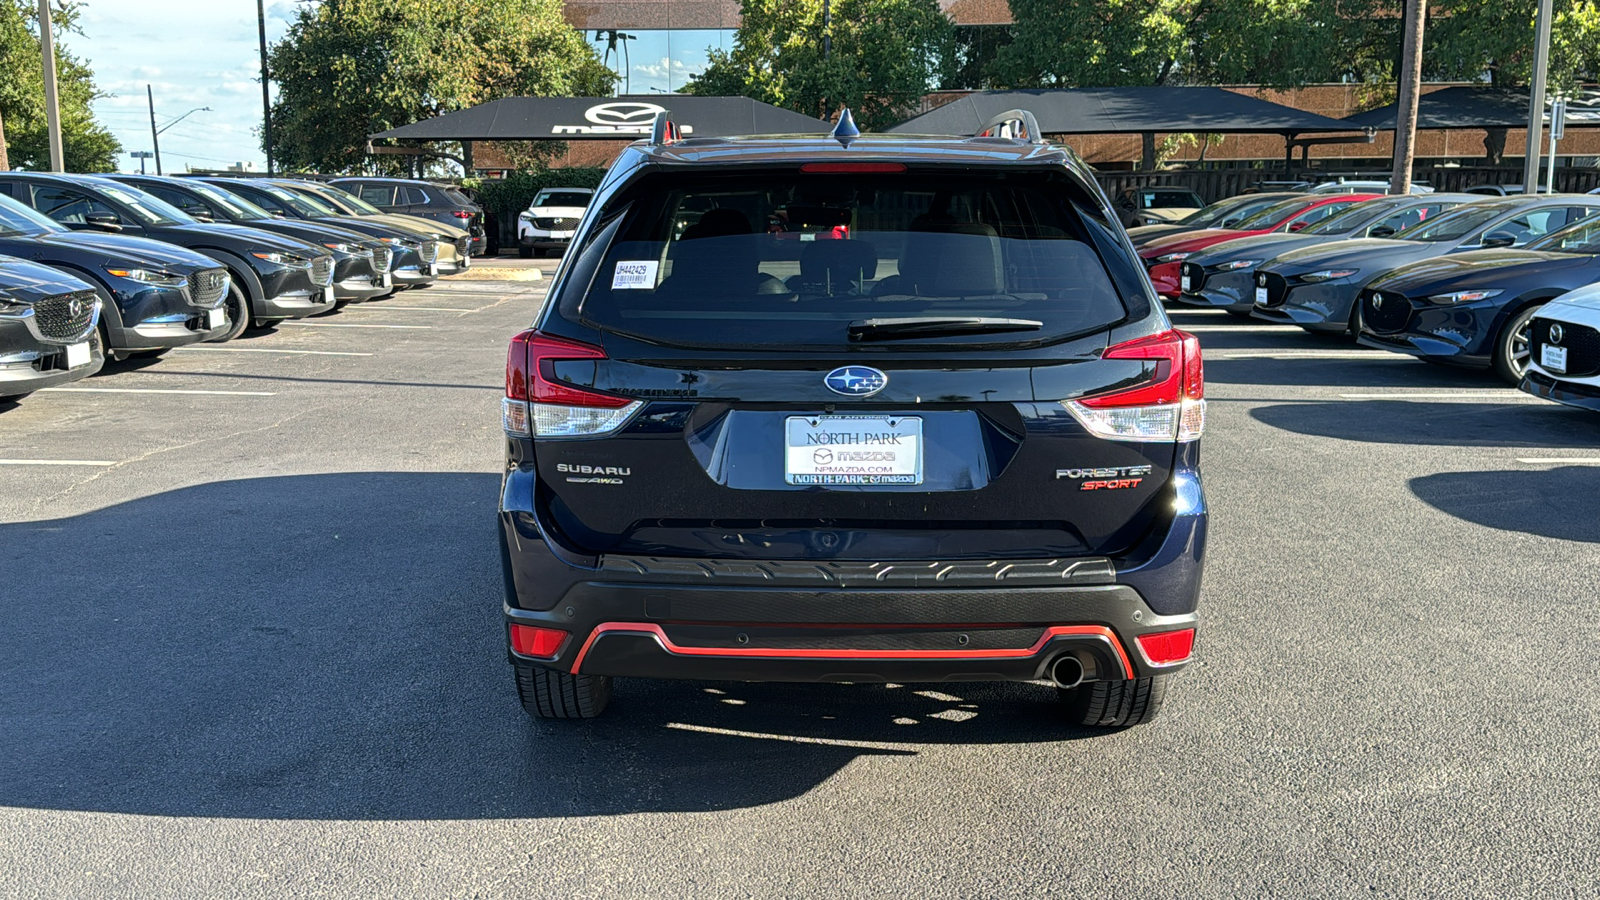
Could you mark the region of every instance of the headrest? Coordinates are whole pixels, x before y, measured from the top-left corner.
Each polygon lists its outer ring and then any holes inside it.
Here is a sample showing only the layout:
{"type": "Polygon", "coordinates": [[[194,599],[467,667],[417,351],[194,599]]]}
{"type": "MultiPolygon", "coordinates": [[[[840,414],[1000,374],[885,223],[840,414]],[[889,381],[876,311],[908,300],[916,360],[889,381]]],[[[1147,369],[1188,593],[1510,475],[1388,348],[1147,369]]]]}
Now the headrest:
{"type": "Polygon", "coordinates": [[[714,237],[751,234],[752,230],[748,219],[736,209],[718,208],[705,212],[697,222],[685,229],[679,240],[686,241],[714,237]]]}
{"type": "Polygon", "coordinates": [[[875,278],[878,262],[877,250],[868,241],[847,240],[819,240],[806,244],[800,259],[800,282],[810,292],[846,293],[859,289],[862,284],[875,278]]]}
{"type": "Polygon", "coordinates": [[[924,296],[989,295],[1004,293],[1005,283],[999,237],[994,228],[980,223],[934,225],[926,230],[907,232],[899,262],[902,290],[924,296]]]}

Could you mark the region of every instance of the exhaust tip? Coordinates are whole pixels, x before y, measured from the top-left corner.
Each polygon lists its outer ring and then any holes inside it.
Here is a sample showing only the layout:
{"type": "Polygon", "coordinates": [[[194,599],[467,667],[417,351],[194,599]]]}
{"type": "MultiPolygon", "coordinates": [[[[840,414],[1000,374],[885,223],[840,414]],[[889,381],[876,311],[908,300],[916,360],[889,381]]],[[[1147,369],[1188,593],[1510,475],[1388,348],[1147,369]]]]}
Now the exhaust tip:
{"type": "Polygon", "coordinates": [[[1083,665],[1076,657],[1070,654],[1063,654],[1052,663],[1050,669],[1050,678],[1058,688],[1067,689],[1073,688],[1082,683],[1085,674],[1083,665]]]}

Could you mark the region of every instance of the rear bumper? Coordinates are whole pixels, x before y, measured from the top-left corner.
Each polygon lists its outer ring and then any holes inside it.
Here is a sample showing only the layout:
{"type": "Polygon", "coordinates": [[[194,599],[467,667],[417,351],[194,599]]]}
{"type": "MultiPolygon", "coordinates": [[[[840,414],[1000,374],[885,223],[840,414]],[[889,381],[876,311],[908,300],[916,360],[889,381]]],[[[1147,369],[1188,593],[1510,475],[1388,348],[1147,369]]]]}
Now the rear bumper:
{"type": "Polygon", "coordinates": [[[551,538],[526,498],[532,474],[513,467],[506,476],[500,518],[506,597],[503,612],[508,632],[515,625],[561,630],[568,636],[550,658],[509,653],[514,661],[569,672],[635,677],[786,681],[888,681],[1039,680],[1063,653],[1077,657],[1089,680],[1120,680],[1183,668],[1189,660],[1154,666],[1139,649],[1138,636],[1194,627],[1208,519],[1197,475],[1175,477],[1174,513],[1131,552],[1119,559],[903,561],[720,560],[576,555],[551,538]]]}

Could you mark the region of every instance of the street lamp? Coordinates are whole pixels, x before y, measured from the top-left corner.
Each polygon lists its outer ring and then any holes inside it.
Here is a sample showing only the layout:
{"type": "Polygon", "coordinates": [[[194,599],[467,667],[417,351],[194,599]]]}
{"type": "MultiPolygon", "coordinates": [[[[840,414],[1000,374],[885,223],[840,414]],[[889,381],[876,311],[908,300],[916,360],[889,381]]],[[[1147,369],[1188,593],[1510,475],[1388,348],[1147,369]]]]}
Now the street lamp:
{"type": "Polygon", "coordinates": [[[155,122],[155,115],[153,103],[153,88],[147,84],[147,96],[150,115],[153,149],[157,175],[163,175],[160,155],[158,135],[194,113],[201,111],[210,111],[210,107],[203,107],[192,109],[158,129],[155,122]]]}

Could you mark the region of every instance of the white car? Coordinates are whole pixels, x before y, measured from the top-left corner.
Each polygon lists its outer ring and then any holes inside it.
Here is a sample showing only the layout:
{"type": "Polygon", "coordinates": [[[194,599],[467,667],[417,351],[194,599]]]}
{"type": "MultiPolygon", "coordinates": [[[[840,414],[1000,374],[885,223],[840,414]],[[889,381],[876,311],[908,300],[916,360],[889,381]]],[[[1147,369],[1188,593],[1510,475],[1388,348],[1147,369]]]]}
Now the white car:
{"type": "Polygon", "coordinates": [[[593,189],[566,186],[542,189],[535,197],[530,207],[518,215],[518,247],[521,258],[529,258],[535,255],[543,256],[547,250],[564,251],[571,239],[583,214],[593,197],[593,189]]]}
{"type": "Polygon", "coordinates": [[[1600,284],[1594,284],[1563,294],[1540,308],[1530,323],[1530,364],[1519,387],[1530,394],[1572,406],[1600,411],[1600,284]]]}

